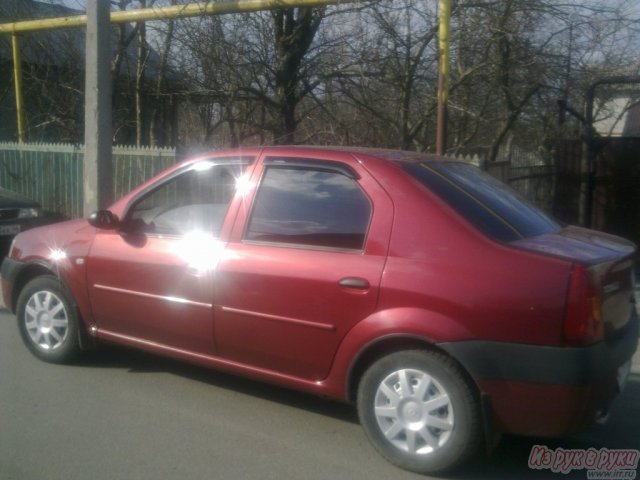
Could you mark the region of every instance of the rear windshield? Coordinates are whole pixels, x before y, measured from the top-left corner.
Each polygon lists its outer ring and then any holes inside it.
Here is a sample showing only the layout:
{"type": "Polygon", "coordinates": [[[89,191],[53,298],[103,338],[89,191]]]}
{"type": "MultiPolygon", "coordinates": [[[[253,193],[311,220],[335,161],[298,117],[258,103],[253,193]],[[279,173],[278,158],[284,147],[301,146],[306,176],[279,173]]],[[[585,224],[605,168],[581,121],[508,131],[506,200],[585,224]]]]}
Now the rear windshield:
{"type": "Polygon", "coordinates": [[[507,242],[553,232],[560,228],[559,224],[546,214],[521,197],[508,186],[471,165],[453,162],[408,163],[404,165],[405,170],[448,203],[471,223],[484,233],[498,240],[507,242]]]}

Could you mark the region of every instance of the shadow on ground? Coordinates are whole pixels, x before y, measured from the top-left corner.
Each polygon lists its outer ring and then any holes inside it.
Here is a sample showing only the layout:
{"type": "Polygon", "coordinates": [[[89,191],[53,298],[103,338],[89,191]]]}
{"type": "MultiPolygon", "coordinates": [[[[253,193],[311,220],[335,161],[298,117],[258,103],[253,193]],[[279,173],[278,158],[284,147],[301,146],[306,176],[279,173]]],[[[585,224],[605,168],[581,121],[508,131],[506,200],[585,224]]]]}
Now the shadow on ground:
{"type": "Polygon", "coordinates": [[[322,398],[296,391],[198,366],[172,359],[118,346],[104,345],[89,353],[75,366],[84,367],[109,368],[127,369],[129,373],[135,374],[156,373],[168,373],[173,374],[196,381],[274,402],[278,402],[300,409],[329,416],[338,420],[354,423],[359,423],[355,409],[350,405],[322,398]]]}
{"type": "MultiPolygon", "coordinates": [[[[574,470],[568,474],[556,473],[546,470],[533,470],[528,467],[529,456],[534,445],[544,445],[553,450],[557,448],[570,449],[640,449],[640,374],[631,374],[625,391],[614,405],[607,425],[589,427],[570,438],[562,439],[504,436],[498,446],[489,457],[482,457],[449,478],[460,479],[504,479],[512,478],[539,479],[544,478],[587,479],[586,470],[574,470]]],[[[340,421],[358,423],[357,414],[353,406],[320,398],[256,381],[250,380],[138,351],[114,346],[104,346],[87,356],[78,366],[87,367],[124,369],[133,374],[158,373],[168,373],[211,385],[311,412],[328,416],[340,421]]]]}

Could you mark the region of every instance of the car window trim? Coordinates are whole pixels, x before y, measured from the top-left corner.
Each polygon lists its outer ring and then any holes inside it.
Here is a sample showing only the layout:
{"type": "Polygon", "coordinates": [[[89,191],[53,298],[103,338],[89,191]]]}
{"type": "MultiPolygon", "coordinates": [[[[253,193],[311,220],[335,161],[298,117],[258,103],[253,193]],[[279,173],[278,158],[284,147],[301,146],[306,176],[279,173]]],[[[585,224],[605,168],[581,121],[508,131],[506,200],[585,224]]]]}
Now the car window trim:
{"type": "Polygon", "coordinates": [[[306,159],[298,157],[283,157],[271,156],[265,158],[264,163],[265,168],[271,166],[284,166],[303,169],[313,169],[321,171],[337,173],[341,174],[353,180],[358,180],[362,177],[350,166],[338,161],[325,160],[321,159],[306,159]]]}
{"type": "Polygon", "coordinates": [[[337,253],[361,254],[365,252],[365,247],[368,235],[366,235],[363,244],[362,248],[357,248],[335,247],[319,245],[296,243],[280,242],[264,240],[252,240],[243,238],[240,243],[247,245],[266,246],[282,248],[291,248],[303,250],[323,251],[337,253]]]}

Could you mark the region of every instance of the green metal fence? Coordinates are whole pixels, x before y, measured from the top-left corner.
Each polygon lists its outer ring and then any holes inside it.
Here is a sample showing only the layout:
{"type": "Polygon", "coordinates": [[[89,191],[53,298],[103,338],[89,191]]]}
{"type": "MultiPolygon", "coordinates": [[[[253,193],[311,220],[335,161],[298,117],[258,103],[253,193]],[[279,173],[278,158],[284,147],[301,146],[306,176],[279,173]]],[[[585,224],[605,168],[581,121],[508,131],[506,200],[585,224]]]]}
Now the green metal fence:
{"type": "MultiPolygon", "coordinates": [[[[0,187],[20,193],[39,202],[45,210],[57,213],[72,218],[83,217],[83,169],[84,147],[70,144],[24,144],[0,142],[0,187]]],[[[114,180],[114,198],[118,198],[135,187],[176,162],[176,149],[165,149],[142,147],[131,147],[115,146],[112,152],[112,161],[114,180]]]]}

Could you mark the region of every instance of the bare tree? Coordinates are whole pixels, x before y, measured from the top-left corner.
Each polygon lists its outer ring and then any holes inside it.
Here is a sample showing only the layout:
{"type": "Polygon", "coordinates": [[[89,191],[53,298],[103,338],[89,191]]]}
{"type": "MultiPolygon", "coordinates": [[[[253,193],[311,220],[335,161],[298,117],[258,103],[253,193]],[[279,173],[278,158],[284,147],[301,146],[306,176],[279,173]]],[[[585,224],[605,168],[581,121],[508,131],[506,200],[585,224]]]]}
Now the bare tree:
{"type": "MultiPolygon", "coordinates": [[[[431,151],[434,143],[438,12],[432,0],[380,0],[359,5],[310,9],[299,8],[114,27],[114,128],[118,142],[163,144],[180,142],[204,145],[238,145],[252,143],[350,143],[431,151]],[[174,114],[179,106],[181,117],[178,133],[174,114]]],[[[451,153],[479,152],[493,161],[512,146],[549,156],[557,136],[580,129],[576,115],[558,116],[557,99],[580,113],[584,92],[597,77],[614,74],[637,74],[640,64],[638,7],[636,0],[565,2],[550,0],[457,0],[453,14],[449,141],[451,153]]],[[[78,114],[70,105],[47,107],[42,103],[47,96],[54,100],[55,91],[39,98],[38,125],[52,125],[78,114]]],[[[152,5],[184,3],[188,0],[112,0],[113,8],[126,9],[152,5]]],[[[33,82],[45,89],[49,78],[33,70],[33,82]]],[[[601,90],[602,102],[619,94],[614,88],[601,90]]],[[[73,121],[67,120],[69,134],[65,138],[73,137],[73,121]]],[[[606,109],[597,103],[598,115],[604,115],[606,109]]]]}
{"type": "Polygon", "coordinates": [[[295,143],[295,133],[298,123],[296,116],[296,107],[313,87],[304,84],[302,66],[305,55],[307,54],[324,15],[324,8],[315,9],[305,8],[294,8],[296,9],[276,10],[272,12],[275,48],[275,105],[278,114],[274,131],[274,142],[279,143],[295,143]]]}
{"type": "Polygon", "coordinates": [[[416,0],[404,0],[400,2],[380,2],[353,14],[352,26],[354,35],[349,39],[350,57],[348,67],[337,73],[342,89],[342,95],[347,109],[357,112],[357,122],[367,126],[364,130],[352,125],[364,138],[357,140],[368,142],[375,138],[374,142],[396,147],[425,149],[432,121],[431,115],[435,107],[435,81],[437,77],[435,43],[437,28],[437,16],[431,2],[416,0]]]}

